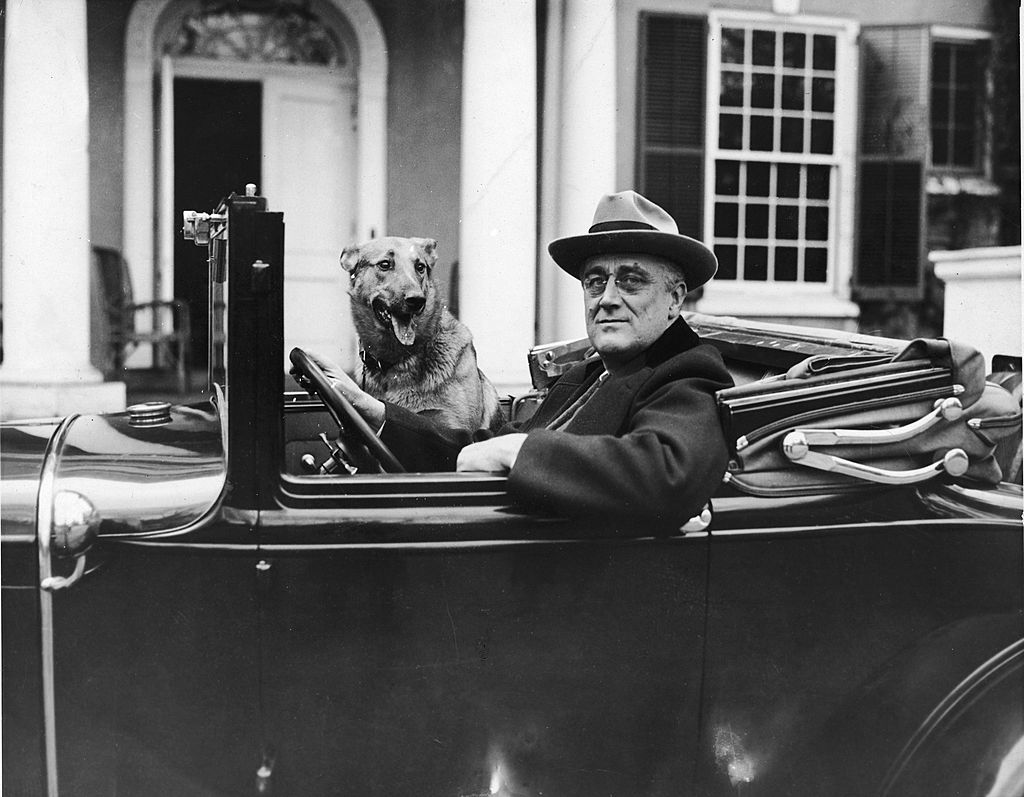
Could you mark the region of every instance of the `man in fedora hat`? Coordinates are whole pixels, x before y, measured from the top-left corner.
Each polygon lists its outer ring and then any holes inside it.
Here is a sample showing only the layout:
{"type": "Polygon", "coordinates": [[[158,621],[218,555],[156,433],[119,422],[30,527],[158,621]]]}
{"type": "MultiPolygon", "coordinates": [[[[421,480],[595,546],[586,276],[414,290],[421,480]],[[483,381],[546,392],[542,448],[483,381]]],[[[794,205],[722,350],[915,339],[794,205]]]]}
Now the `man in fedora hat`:
{"type": "Polygon", "coordinates": [[[699,512],[721,481],[727,462],[727,448],[717,415],[715,392],[733,383],[717,349],[701,341],[680,316],[686,293],[710,280],[717,268],[716,257],[703,243],[678,233],[674,220],[660,207],[632,190],[602,197],[587,234],[557,239],[548,246],[553,260],[582,286],[588,335],[595,353],[571,368],[556,381],[535,414],[522,425],[509,424],[498,432],[438,429],[427,419],[364,394],[339,368],[325,367],[335,384],[375,429],[383,425],[380,435],[410,469],[507,472],[509,495],[522,505],[560,514],[636,520],[677,526],[699,512]]]}

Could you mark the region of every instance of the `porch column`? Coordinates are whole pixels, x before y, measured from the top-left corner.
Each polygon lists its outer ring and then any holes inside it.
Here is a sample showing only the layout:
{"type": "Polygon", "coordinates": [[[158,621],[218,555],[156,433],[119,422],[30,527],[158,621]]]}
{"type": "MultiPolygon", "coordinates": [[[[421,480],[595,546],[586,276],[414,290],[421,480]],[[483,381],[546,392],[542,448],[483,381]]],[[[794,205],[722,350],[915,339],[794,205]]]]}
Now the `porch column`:
{"type": "Polygon", "coordinates": [[[1022,268],[1022,250],[1019,245],[930,252],[928,256],[934,267],[935,276],[945,283],[943,337],[974,345],[984,356],[990,371],[994,355],[1022,356],[1021,288],[1022,268]]]}
{"type": "Polygon", "coordinates": [[[616,64],[616,0],[553,0],[549,4],[546,91],[549,97],[560,97],[560,103],[546,104],[544,163],[545,205],[555,211],[542,219],[541,249],[543,253],[538,275],[540,310],[539,336],[542,341],[571,339],[586,336],[580,285],[555,266],[546,253],[546,244],[552,238],[585,233],[589,229],[599,197],[616,191],[616,117],[617,95],[616,64]]]}
{"type": "Polygon", "coordinates": [[[3,363],[0,369],[0,417],[8,419],[124,409],[124,383],[106,383],[90,362],[90,267],[88,159],[88,98],[85,0],[52,1],[7,3],[4,64],[2,250],[3,363]]]}
{"type": "Polygon", "coordinates": [[[529,383],[525,352],[535,343],[536,185],[536,25],[534,0],[466,0],[463,68],[461,188],[461,220],[459,266],[460,316],[473,332],[480,366],[501,393],[529,383]]]}

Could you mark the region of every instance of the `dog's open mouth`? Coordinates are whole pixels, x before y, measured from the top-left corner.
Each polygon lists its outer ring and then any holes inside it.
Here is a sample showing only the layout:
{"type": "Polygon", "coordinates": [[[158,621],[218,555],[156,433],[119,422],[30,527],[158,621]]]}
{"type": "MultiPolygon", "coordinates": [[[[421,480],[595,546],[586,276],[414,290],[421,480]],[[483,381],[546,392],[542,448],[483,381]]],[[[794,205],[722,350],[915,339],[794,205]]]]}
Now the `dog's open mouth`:
{"type": "Polygon", "coordinates": [[[403,346],[410,346],[415,342],[417,314],[406,314],[391,310],[382,299],[378,298],[373,300],[371,307],[375,315],[384,327],[391,326],[397,339],[403,346]]]}

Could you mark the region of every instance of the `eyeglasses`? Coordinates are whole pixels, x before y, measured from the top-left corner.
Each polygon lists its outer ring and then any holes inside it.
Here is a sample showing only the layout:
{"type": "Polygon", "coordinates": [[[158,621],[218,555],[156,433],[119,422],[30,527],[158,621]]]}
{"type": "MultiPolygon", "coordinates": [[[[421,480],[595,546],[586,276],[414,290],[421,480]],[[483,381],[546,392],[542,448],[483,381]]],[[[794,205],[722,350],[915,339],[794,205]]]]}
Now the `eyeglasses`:
{"type": "MultiPolygon", "coordinates": [[[[614,282],[617,289],[622,295],[635,295],[643,291],[652,284],[651,280],[640,275],[632,273],[624,273],[614,278],[614,282]]],[[[604,294],[609,280],[609,274],[591,274],[581,280],[582,287],[587,295],[595,298],[604,294]]]]}

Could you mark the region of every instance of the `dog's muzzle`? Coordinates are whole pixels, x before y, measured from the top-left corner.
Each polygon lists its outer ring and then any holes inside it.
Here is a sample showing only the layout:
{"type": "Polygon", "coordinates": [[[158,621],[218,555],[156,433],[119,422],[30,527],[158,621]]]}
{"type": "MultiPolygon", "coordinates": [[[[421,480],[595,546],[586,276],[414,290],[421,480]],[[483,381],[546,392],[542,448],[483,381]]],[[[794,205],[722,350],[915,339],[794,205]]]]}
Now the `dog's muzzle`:
{"type": "Polygon", "coordinates": [[[405,346],[410,346],[414,343],[416,334],[416,323],[426,304],[426,298],[413,296],[405,298],[397,307],[389,307],[383,299],[378,298],[373,300],[371,307],[375,315],[383,326],[390,326],[399,342],[405,346]]]}

